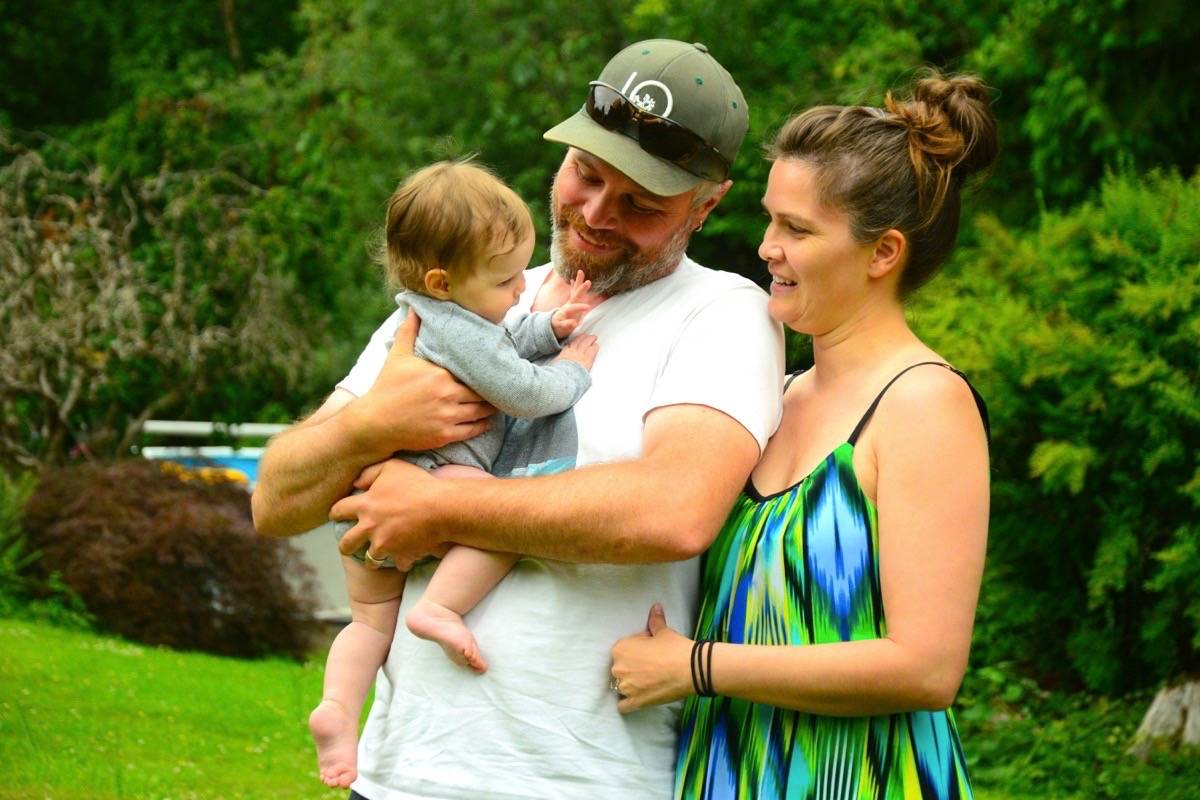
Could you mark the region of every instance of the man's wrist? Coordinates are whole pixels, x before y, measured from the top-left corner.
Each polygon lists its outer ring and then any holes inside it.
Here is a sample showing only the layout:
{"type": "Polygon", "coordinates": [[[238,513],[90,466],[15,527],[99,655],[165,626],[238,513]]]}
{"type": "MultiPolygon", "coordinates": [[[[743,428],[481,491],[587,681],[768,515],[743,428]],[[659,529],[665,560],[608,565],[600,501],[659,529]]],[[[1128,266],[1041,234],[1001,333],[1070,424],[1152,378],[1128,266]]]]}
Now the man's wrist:
{"type": "Polygon", "coordinates": [[[387,446],[371,424],[375,417],[364,397],[353,400],[338,414],[331,418],[329,422],[334,427],[338,440],[347,443],[344,452],[349,459],[359,462],[361,467],[381,461],[392,455],[394,449],[387,446]]]}
{"type": "MultiPolygon", "coordinates": [[[[455,510],[472,502],[464,492],[465,479],[439,479],[431,482],[429,494],[425,494],[420,516],[423,528],[433,541],[439,541],[448,531],[458,533],[455,523],[455,510]]],[[[462,541],[451,540],[461,545],[462,541]]]]}

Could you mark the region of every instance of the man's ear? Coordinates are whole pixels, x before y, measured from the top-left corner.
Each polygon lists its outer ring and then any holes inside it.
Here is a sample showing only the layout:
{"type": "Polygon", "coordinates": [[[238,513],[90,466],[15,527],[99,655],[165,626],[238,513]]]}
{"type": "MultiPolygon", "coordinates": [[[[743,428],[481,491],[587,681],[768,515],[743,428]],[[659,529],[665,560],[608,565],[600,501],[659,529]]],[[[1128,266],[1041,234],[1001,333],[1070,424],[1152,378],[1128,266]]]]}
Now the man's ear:
{"type": "Polygon", "coordinates": [[[696,216],[696,226],[693,230],[698,230],[703,226],[704,222],[709,214],[719,203],[728,191],[732,185],[732,180],[726,180],[716,189],[712,196],[707,199],[694,213],[696,216]]]}
{"type": "Polygon", "coordinates": [[[429,270],[425,273],[423,281],[425,288],[429,295],[437,299],[445,300],[449,299],[449,292],[450,284],[448,272],[441,268],[435,268],[429,270]]]}
{"type": "Polygon", "coordinates": [[[882,234],[876,245],[868,270],[869,277],[878,279],[893,273],[897,275],[907,256],[907,239],[903,233],[895,229],[890,229],[882,234]]]}

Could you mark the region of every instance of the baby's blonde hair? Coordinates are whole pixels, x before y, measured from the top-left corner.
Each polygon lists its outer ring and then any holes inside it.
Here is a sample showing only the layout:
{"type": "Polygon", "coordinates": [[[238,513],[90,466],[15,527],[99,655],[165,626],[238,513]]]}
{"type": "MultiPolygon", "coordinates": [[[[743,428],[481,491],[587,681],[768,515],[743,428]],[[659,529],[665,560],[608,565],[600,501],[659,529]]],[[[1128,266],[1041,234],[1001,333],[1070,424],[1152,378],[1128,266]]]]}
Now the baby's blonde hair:
{"type": "Polygon", "coordinates": [[[515,192],[486,167],[468,157],[460,160],[437,162],[414,172],[399,185],[389,200],[381,250],[388,282],[392,286],[425,293],[424,275],[431,269],[443,268],[453,276],[468,275],[508,242],[515,246],[534,233],[533,221],[526,205],[515,192]]]}

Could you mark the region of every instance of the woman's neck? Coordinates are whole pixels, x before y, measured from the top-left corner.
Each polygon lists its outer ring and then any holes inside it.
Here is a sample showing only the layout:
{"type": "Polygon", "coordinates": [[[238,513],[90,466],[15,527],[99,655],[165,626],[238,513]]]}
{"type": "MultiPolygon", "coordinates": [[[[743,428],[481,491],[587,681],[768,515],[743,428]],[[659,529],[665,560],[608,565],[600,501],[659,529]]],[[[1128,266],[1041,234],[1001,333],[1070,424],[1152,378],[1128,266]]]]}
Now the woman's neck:
{"type": "Polygon", "coordinates": [[[818,383],[835,382],[844,377],[876,370],[909,357],[910,351],[925,347],[910,329],[904,316],[903,307],[897,299],[866,304],[855,314],[833,330],[813,337],[814,373],[818,383]]]}

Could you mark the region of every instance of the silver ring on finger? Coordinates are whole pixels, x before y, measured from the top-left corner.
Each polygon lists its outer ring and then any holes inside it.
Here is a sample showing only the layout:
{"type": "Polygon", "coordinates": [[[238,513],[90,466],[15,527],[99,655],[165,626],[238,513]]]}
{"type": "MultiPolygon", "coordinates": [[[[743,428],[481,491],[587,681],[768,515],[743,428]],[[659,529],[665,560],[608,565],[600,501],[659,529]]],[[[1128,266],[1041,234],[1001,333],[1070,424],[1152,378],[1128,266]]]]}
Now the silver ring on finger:
{"type": "Polygon", "coordinates": [[[620,687],[620,681],[614,676],[610,678],[608,686],[609,690],[619,695],[623,694],[622,693],[620,687]]]}
{"type": "Polygon", "coordinates": [[[386,563],[386,555],[381,558],[372,555],[369,550],[364,553],[364,562],[371,566],[378,568],[384,567],[386,563]]]}

